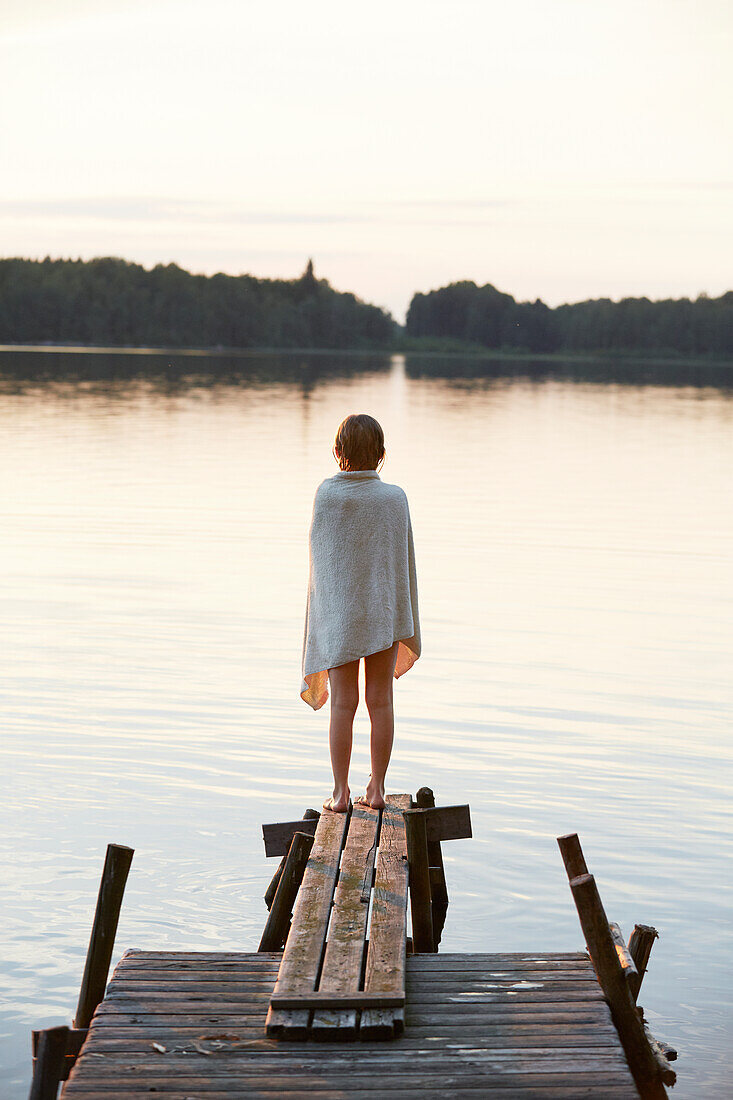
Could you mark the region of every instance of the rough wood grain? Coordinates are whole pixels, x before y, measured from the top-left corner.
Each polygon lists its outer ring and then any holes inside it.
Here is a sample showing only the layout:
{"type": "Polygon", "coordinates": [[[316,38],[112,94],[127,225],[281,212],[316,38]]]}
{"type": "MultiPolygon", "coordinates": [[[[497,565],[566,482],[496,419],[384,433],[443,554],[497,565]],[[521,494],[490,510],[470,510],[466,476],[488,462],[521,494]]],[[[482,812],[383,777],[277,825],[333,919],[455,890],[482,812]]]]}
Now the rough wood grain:
{"type": "Polygon", "coordinates": [[[287,939],[292,911],[297,895],[314,842],[313,836],[298,830],[293,836],[270,908],[269,915],[263,931],[258,950],[264,952],[279,950],[287,939]]]}
{"type": "MultiPolygon", "coordinates": [[[[364,956],[371,889],[371,854],[377,845],[379,829],[380,811],[357,804],[351,813],[348,832],[343,852],[318,992],[355,993],[359,990],[364,956]]],[[[357,1012],[352,1006],[339,1010],[321,1010],[314,1013],[311,1025],[312,1038],[325,1041],[337,1030],[341,1039],[354,1038],[357,1027],[357,1012]]]]}
{"type": "Polygon", "coordinates": [[[391,1092],[409,1100],[479,1099],[496,1100],[630,1100],[637,1095],[609,1011],[584,953],[459,956],[414,956],[406,961],[403,978],[409,999],[404,1036],[393,1044],[366,1041],[350,1045],[328,1042],[318,1045],[267,1039],[263,1028],[269,1000],[268,981],[274,985],[277,954],[264,966],[248,967],[255,955],[227,953],[227,967],[236,967],[244,978],[230,972],[213,953],[187,953],[180,970],[164,967],[165,955],[139,952],[120,962],[65,1091],[63,1100],[138,1100],[158,1093],[167,1100],[244,1100],[306,1097],[310,1100],[378,1100],[391,1092]],[[238,992],[223,991],[221,1001],[214,994],[220,972],[238,992]],[[171,990],[155,998],[156,974],[171,990]],[[192,996],[179,999],[178,989],[191,989],[192,996]],[[148,957],[151,977],[141,978],[148,957]],[[138,995],[140,985],[149,987],[143,998],[138,995]],[[544,988],[531,988],[536,977],[544,988]]]}
{"type": "MultiPolygon", "coordinates": [[[[403,812],[411,806],[410,794],[389,795],[382,816],[379,849],[376,866],[368,951],[365,975],[365,989],[371,992],[405,992],[406,920],[408,889],[408,869],[405,826],[403,812]]],[[[371,1009],[361,1014],[360,1039],[389,1038],[404,1031],[404,1010],[394,1012],[371,1009]]]]}
{"type": "Polygon", "coordinates": [[[619,960],[603,905],[593,876],[586,873],[570,880],[570,886],[586,940],[601,986],[610,1006],[616,1028],[637,1086],[644,1097],[650,1100],[666,1100],[666,1092],[660,1077],[660,1070],[647,1039],[619,960]]]}
{"type": "Polygon", "coordinates": [[[107,982],[125,887],[134,852],[130,847],[110,843],[107,848],[92,929],[74,1022],[74,1029],[83,1029],[87,1027],[97,1006],[102,1000],[107,982]]]}
{"type": "MultiPolygon", "coordinates": [[[[346,835],[349,815],[325,811],[318,820],[314,843],[293,912],[292,927],[280,965],[274,992],[281,993],[309,992],[315,989],[323,955],[328,920],[335,889],[342,849],[346,835]]],[[[301,1036],[307,1033],[309,1011],[271,1010],[267,1014],[266,1029],[268,1036],[280,1035],[301,1036]]]]}
{"type": "Polygon", "coordinates": [[[263,837],[266,857],[285,856],[289,850],[293,835],[297,832],[303,832],[312,835],[316,835],[318,822],[320,815],[314,818],[309,817],[296,821],[267,824],[262,824],[263,837]]]}

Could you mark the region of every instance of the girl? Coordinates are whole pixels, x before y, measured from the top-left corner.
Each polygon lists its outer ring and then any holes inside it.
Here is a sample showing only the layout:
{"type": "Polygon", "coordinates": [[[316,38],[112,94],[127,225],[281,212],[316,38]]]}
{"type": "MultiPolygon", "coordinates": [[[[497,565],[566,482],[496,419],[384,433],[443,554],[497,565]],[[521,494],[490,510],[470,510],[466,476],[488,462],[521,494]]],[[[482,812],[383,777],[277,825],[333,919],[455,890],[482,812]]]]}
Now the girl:
{"type": "Polygon", "coordinates": [[[382,482],[377,471],[385,459],[384,436],[380,424],[368,414],[349,415],[337,429],[333,452],[341,471],[321,483],[316,491],[309,540],[310,559],[309,584],[304,633],[301,697],[316,710],[323,706],[331,689],[329,741],[334,783],[333,795],[324,804],[324,809],[344,813],[350,807],[349,775],[353,722],[359,699],[358,680],[360,658],[365,662],[365,698],[371,724],[371,775],[364,794],[355,803],[376,808],[385,807],[385,777],[391,754],[394,726],[392,681],[408,671],[420,655],[421,647],[413,537],[406,494],[400,487],[382,482]]]}

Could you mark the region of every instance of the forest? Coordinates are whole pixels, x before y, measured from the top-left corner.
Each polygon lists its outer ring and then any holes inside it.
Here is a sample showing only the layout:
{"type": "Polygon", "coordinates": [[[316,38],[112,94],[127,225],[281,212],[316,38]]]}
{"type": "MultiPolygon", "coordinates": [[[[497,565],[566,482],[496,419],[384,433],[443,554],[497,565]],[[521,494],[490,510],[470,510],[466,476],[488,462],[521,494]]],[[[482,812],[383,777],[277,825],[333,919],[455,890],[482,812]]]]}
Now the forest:
{"type": "Polygon", "coordinates": [[[392,345],[397,327],[388,312],[359,300],[354,294],[334,291],[326,280],[316,278],[310,261],[299,280],[263,280],[249,275],[194,275],[171,263],[148,269],[121,259],[57,260],[0,259],[0,344],[48,343],[114,346],[262,348],[385,348],[392,345]]]}
{"type": "Polygon", "coordinates": [[[550,307],[540,300],[521,302],[491,286],[464,280],[412,297],[403,329],[385,310],[332,288],[327,280],[316,278],[311,260],[298,280],[261,279],[250,275],[193,275],[173,263],[149,268],[117,258],[83,260],[0,259],[0,343],[186,348],[421,349],[490,349],[501,352],[575,354],[603,352],[634,355],[721,358],[733,356],[733,290],[717,298],[651,300],[647,298],[597,299],[550,307]]]}
{"type": "Polygon", "coordinates": [[[406,333],[412,339],[455,340],[486,348],[541,353],[576,353],[604,351],[622,353],[721,357],[733,355],[733,290],[716,299],[701,295],[694,300],[685,298],[654,301],[647,298],[626,298],[616,302],[606,298],[561,305],[552,309],[539,299],[533,302],[520,302],[490,285],[480,286],[464,280],[425,294],[418,293],[413,296],[406,319],[406,333]]]}

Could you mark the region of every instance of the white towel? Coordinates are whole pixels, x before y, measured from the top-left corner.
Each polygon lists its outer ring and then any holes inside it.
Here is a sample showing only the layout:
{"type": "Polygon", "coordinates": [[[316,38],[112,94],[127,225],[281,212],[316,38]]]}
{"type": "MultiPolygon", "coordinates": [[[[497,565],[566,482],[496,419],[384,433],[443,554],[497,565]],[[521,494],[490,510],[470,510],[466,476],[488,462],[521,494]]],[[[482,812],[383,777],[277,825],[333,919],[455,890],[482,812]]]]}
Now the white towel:
{"type": "Polygon", "coordinates": [[[375,470],[343,471],[323,481],[316,491],[309,537],[310,563],[303,650],[301,698],[317,711],[328,700],[328,669],[389,648],[396,640],[400,642],[394,675],[396,679],[411,668],[421,651],[414,545],[408,503],[404,491],[398,486],[383,482],[375,470]]]}

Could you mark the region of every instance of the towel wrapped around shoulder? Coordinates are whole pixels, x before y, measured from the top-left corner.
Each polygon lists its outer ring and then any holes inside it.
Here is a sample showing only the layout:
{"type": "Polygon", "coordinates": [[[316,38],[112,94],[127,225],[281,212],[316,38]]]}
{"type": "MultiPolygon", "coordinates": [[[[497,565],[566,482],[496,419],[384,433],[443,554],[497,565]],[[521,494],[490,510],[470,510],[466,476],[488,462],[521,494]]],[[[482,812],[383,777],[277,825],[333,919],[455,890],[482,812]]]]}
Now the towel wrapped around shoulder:
{"type": "Polygon", "coordinates": [[[421,647],[414,545],[407,497],[401,487],[383,482],[375,470],[342,471],[321,483],[316,491],[309,537],[310,565],[303,649],[301,698],[317,711],[328,699],[328,669],[387,649],[399,640],[395,679],[409,670],[420,655],[421,647]]]}

